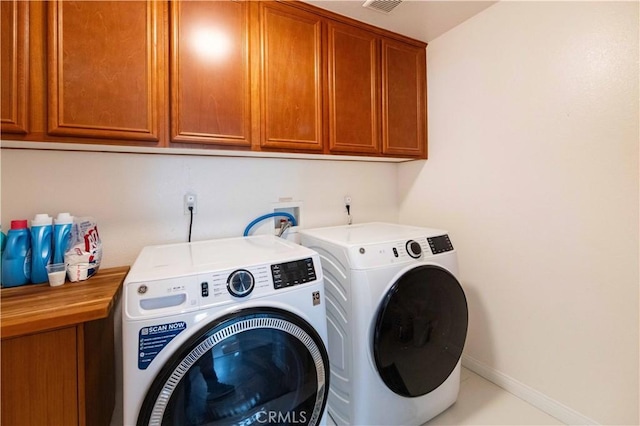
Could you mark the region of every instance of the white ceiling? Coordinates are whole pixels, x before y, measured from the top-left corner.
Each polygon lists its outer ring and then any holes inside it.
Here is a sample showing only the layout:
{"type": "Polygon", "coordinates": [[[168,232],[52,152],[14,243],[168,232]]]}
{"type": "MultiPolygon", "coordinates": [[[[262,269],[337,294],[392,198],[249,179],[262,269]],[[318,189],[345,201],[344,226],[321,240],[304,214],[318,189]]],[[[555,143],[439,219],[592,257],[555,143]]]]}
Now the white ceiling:
{"type": "Polygon", "coordinates": [[[388,14],[362,7],[364,0],[302,0],[308,3],[333,12],[422,41],[428,42],[480,12],[495,3],[496,1],[473,0],[469,1],[459,0],[436,1],[430,0],[405,0],[388,14]]]}

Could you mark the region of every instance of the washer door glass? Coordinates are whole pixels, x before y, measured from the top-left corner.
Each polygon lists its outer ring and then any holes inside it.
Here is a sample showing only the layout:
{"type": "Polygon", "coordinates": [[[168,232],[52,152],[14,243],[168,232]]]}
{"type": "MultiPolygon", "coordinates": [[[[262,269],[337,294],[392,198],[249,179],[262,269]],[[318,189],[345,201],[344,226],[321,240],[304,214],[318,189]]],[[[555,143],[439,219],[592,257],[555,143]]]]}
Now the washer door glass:
{"type": "Polygon", "coordinates": [[[328,358],[323,342],[315,330],[306,321],[291,313],[274,309],[263,308],[242,310],[217,320],[187,341],[165,365],[152,385],[143,403],[137,425],[229,425],[292,424],[313,425],[319,422],[325,407],[329,382],[328,358]]]}
{"type": "Polygon", "coordinates": [[[409,271],[393,284],[379,308],[375,327],[373,348],[376,367],[384,383],[395,393],[407,397],[417,397],[428,393],[440,386],[449,376],[456,366],[461,356],[467,332],[468,316],[466,299],[460,284],[453,275],[444,269],[436,266],[420,266],[409,271]]]}

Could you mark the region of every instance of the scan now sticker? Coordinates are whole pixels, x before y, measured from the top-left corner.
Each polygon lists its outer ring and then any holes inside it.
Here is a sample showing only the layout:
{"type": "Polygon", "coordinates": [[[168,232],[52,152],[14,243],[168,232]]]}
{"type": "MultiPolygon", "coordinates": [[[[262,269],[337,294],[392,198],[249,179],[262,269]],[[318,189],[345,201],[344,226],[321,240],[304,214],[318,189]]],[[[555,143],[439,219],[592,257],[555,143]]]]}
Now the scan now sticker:
{"type": "Polygon", "coordinates": [[[139,332],[138,347],[139,351],[138,356],[138,369],[145,370],[156,356],[160,353],[169,342],[187,328],[187,324],[183,321],[164,324],[154,325],[141,328],[139,332]]]}

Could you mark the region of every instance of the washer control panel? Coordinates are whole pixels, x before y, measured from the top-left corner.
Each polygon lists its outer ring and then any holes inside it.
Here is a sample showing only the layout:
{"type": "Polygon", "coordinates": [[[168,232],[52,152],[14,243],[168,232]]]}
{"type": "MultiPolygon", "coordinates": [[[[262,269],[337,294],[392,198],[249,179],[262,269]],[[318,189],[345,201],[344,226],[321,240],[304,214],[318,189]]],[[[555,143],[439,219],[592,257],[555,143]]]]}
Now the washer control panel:
{"type": "Polygon", "coordinates": [[[271,265],[271,271],[273,279],[273,284],[275,289],[280,289],[310,282],[316,280],[316,274],[312,257],[300,260],[271,265]]]}
{"type": "Polygon", "coordinates": [[[318,260],[310,257],[286,262],[254,266],[238,269],[199,275],[199,288],[201,303],[206,304],[228,300],[236,300],[255,296],[259,297],[270,292],[277,291],[298,285],[315,282],[316,280],[321,279],[316,270],[318,260]]]}
{"type": "Polygon", "coordinates": [[[306,288],[323,284],[323,275],[318,253],[310,249],[270,235],[257,236],[145,247],[141,252],[123,284],[123,310],[128,319],[158,317],[197,310],[216,305],[232,304],[270,296],[274,294],[304,293],[306,288]]]}

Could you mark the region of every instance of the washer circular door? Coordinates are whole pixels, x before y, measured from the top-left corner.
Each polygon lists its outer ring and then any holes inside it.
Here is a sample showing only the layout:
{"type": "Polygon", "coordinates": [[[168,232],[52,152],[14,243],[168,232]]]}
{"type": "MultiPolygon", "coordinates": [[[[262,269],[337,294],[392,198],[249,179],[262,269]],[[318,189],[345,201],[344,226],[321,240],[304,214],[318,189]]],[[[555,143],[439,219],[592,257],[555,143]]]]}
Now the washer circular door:
{"type": "Polygon", "coordinates": [[[417,397],[429,393],[441,385],[449,376],[455,368],[461,356],[467,332],[468,316],[466,297],[457,279],[449,272],[441,267],[430,265],[423,265],[410,270],[401,276],[392,286],[384,298],[379,309],[375,325],[373,346],[374,358],[377,370],[387,387],[397,394],[407,397],[417,397]]]}
{"type": "Polygon", "coordinates": [[[143,402],[137,422],[138,426],[173,425],[187,426],[204,425],[302,424],[313,425],[319,422],[325,407],[329,385],[329,364],[326,349],[319,335],[308,322],[289,312],[268,308],[243,309],[216,320],[188,340],[165,365],[156,378],[143,402]]]}

